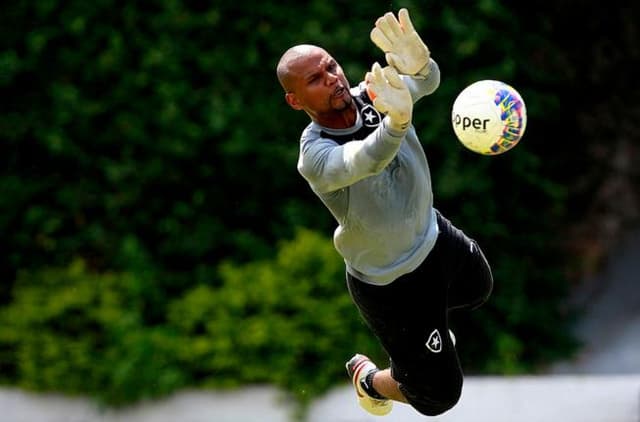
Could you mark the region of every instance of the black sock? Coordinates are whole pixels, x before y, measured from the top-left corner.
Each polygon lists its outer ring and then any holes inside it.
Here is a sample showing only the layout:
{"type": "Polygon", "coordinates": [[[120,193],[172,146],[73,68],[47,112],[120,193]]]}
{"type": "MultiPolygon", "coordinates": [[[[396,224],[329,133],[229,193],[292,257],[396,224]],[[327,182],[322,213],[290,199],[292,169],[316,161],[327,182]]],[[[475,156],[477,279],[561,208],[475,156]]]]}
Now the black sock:
{"type": "Polygon", "coordinates": [[[382,400],[387,399],[380,394],[374,389],[373,382],[373,378],[378,371],[378,369],[374,369],[369,372],[360,382],[360,384],[364,391],[371,397],[375,399],[382,400]]]}

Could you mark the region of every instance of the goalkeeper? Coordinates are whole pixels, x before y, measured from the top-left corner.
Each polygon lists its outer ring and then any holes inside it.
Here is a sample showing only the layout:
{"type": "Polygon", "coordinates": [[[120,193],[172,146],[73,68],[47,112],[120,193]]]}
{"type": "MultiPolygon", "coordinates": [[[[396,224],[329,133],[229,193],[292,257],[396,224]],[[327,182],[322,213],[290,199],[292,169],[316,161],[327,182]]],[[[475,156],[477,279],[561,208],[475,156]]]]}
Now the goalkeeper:
{"type": "Polygon", "coordinates": [[[440,72],[427,47],[416,32],[406,9],[400,9],[397,18],[390,12],[377,19],[370,38],[385,53],[386,67],[375,63],[356,87],[351,87],[339,63],[321,47],[306,44],[293,46],[282,55],[277,67],[277,75],[289,107],[306,112],[311,121],[301,134],[298,170],[337,221],[333,244],[345,260],[347,285],[351,296],[362,317],[390,357],[390,368],[380,369],[364,355],[356,354],[346,364],[361,406],[371,414],[384,415],[390,411],[393,401],[408,403],[424,415],[438,415],[453,407],[461,395],[463,375],[455,347],[455,339],[448,326],[448,314],[451,309],[473,309],[486,301],[492,289],[493,282],[490,267],[477,243],[458,229],[434,207],[429,166],[423,149],[411,121],[414,102],[435,91],[440,82],[440,72]]]}

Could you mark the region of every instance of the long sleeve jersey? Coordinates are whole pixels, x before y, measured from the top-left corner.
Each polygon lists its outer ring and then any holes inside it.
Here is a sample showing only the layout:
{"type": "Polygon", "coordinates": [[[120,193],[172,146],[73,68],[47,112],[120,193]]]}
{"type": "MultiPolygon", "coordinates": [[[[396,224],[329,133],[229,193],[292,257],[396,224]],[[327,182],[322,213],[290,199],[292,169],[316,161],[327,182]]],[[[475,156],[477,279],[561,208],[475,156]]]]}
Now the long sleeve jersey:
{"type": "MultiPolygon", "coordinates": [[[[338,223],[333,239],[336,249],[344,259],[348,273],[363,281],[380,285],[389,284],[402,275],[412,271],[420,265],[434,246],[438,234],[428,161],[412,124],[404,131],[397,131],[387,126],[385,119],[373,106],[362,82],[350,90],[358,109],[357,120],[353,127],[339,130],[323,127],[312,121],[301,134],[298,170],[331,213],[338,223]]],[[[402,76],[412,96],[414,102],[436,90],[441,79],[438,65],[431,59],[429,75],[424,79],[402,76]]]]}

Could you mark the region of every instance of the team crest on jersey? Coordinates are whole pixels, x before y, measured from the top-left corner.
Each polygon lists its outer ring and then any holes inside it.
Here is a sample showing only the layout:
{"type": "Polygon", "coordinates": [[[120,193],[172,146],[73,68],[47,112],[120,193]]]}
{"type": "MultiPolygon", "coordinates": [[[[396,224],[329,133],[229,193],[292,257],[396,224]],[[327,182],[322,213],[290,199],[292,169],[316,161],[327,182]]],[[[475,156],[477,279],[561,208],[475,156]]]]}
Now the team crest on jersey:
{"type": "Polygon", "coordinates": [[[379,113],[373,106],[369,104],[365,104],[361,110],[361,114],[363,121],[364,126],[369,127],[377,127],[381,121],[381,117],[379,113]]]}
{"type": "Polygon", "coordinates": [[[425,344],[428,349],[432,352],[434,353],[438,353],[442,351],[442,340],[439,331],[435,328],[430,335],[428,339],[425,344]]]}

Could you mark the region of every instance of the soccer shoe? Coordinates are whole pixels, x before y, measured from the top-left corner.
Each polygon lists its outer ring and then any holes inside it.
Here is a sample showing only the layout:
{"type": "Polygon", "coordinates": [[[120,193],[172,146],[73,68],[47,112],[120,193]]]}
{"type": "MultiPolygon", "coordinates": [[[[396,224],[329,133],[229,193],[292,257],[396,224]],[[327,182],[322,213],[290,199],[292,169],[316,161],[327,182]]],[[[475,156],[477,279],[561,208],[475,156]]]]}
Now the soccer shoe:
{"type": "Polygon", "coordinates": [[[368,412],[374,415],[381,416],[388,414],[391,410],[393,405],[392,401],[388,399],[377,399],[370,396],[363,389],[361,383],[370,372],[378,369],[376,365],[366,356],[360,354],[356,354],[345,365],[348,374],[351,378],[355,389],[360,406],[368,412]]]}

